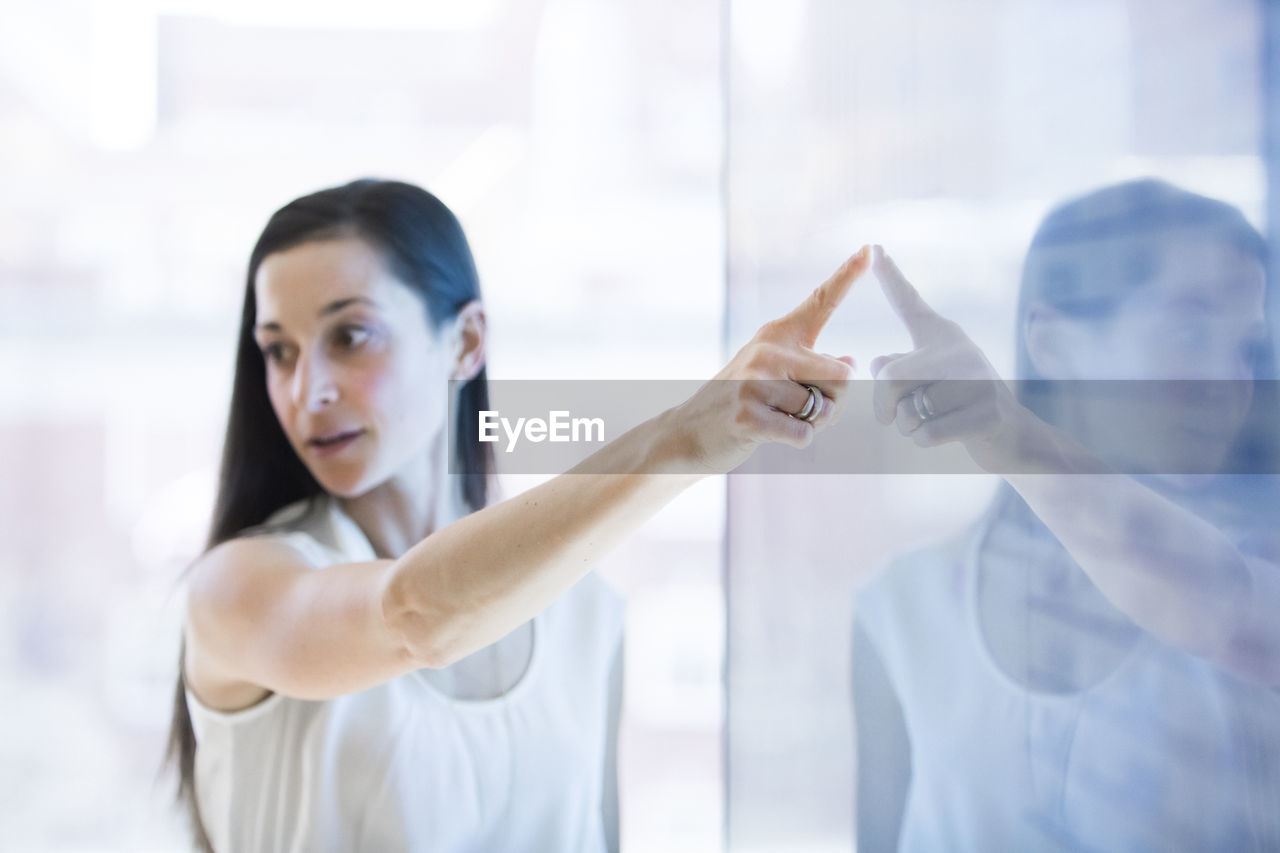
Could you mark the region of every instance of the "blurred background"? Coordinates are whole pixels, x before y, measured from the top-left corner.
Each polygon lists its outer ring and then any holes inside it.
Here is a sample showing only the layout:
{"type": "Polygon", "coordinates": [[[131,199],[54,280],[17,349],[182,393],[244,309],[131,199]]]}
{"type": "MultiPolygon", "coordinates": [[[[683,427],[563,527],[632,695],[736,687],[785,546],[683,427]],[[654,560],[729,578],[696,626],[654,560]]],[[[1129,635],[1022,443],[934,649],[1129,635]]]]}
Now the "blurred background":
{"type": "MultiPolygon", "coordinates": [[[[1260,0],[905,0],[892,4],[839,0],[496,0],[333,3],[274,0],[6,0],[0,12],[0,725],[0,850],[183,850],[186,842],[160,762],[169,714],[180,616],[173,585],[205,537],[229,392],[234,338],[249,248],[270,213],[293,196],[360,176],[394,177],[427,186],[459,214],[476,253],[490,317],[490,378],[706,378],[764,321],[792,305],[862,242],[883,242],[935,307],[960,322],[1001,371],[1012,370],[1013,313],[1020,261],[1039,218],[1062,197],[1130,176],[1155,175],[1236,204],[1266,234],[1271,221],[1268,4],[1260,0]]],[[[629,599],[620,782],[625,850],[850,850],[854,817],[848,654],[852,592],[890,553],[947,536],[972,521],[995,487],[987,479],[750,476],[705,482],[673,504],[600,567],[629,599]]],[[[858,359],[904,348],[907,338],[871,286],[852,294],[819,348],[858,359]]],[[[508,494],[534,481],[508,477],[508,494]]]]}

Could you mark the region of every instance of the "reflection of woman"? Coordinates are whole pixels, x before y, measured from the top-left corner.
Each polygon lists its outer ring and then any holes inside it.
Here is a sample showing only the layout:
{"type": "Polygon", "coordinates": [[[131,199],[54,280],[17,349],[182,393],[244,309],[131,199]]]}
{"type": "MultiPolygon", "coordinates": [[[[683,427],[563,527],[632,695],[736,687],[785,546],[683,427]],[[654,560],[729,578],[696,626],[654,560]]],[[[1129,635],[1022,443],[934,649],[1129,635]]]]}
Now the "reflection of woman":
{"type": "Polygon", "coordinates": [[[1236,209],[1150,179],[1111,187],[1065,204],[1048,217],[1035,236],[1024,270],[1019,318],[1019,376],[1038,379],[1228,380],[1136,383],[1147,420],[1137,437],[1106,394],[1051,398],[1013,393],[1000,381],[930,382],[938,377],[992,380],[996,375],[961,330],[932,311],[886,257],[875,262],[885,290],[913,334],[914,352],[876,359],[876,413],[924,446],[960,440],[978,464],[1005,477],[1002,491],[982,522],[959,541],[901,558],[859,592],[855,621],[854,698],[857,721],[859,850],[1262,850],[1280,845],[1280,570],[1266,538],[1275,506],[1267,477],[1187,475],[1181,463],[1193,456],[1202,470],[1262,470],[1265,443],[1256,443],[1248,418],[1255,378],[1271,375],[1271,347],[1265,312],[1264,243],[1236,209]]]}
{"type": "Polygon", "coordinates": [[[471,253],[455,216],[426,191],[397,182],[361,181],[298,198],[272,215],[250,258],[223,469],[208,548],[190,570],[186,629],[170,746],[202,849],[235,850],[597,850],[617,847],[614,742],[619,700],[620,603],[588,570],[601,554],[701,475],[731,470],[767,440],[801,446],[834,418],[850,374],[850,363],[811,351],[816,334],[868,260],[862,251],[792,313],[765,326],[718,377],[689,399],[607,444],[574,471],[503,503],[487,506],[490,462],[477,437],[477,411],[488,408],[484,368],[485,322],[471,253]],[[447,429],[449,402],[457,403],[458,422],[447,429]],[[448,399],[451,378],[463,384],[455,400],[448,399]],[[447,476],[449,462],[475,475],[447,476]]]}

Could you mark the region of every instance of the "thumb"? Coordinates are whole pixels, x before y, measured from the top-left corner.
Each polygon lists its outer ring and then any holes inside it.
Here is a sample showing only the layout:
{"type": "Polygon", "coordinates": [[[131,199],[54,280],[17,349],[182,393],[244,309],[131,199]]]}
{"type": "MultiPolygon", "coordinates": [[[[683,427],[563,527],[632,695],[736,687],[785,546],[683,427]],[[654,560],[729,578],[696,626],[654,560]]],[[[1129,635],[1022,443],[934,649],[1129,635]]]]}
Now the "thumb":
{"type": "Polygon", "coordinates": [[[873,378],[877,377],[880,371],[888,364],[907,355],[903,353],[893,353],[874,357],[870,364],[869,368],[873,378]]]}

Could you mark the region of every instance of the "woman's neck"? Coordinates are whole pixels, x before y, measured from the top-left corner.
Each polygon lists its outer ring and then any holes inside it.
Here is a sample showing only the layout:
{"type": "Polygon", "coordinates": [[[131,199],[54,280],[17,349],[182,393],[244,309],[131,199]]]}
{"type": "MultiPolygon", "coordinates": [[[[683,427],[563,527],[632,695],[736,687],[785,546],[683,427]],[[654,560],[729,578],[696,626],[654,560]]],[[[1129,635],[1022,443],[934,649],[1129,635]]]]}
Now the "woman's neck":
{"type": "Polygon", "coordinates": [[[339,506],[362,530],[378,558],[396,559],[436,530],[462,516],[456,478],[446,474],[443,455],[433,446],[404,467],[400,472],[368,492],[354,498],[336,497],[339,506]]]}

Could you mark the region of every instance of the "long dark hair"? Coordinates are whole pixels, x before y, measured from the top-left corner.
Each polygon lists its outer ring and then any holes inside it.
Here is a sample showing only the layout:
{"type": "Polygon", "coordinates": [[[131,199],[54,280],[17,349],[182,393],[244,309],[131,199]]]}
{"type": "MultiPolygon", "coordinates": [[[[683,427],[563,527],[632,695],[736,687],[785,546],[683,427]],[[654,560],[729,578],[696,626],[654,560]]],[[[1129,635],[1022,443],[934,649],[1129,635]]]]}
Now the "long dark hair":
{"type": "MultiPolygon", "coordinates": [[[[1023,266],[1017,314],[1016,371],[1019,400],[1045,421],[1061,426],[1063,418],[1053,393],[1039,393],[1045,385],[1031,358],[1025,336],[1028,314],[1035,303],[1047,304],[1066,316],[1102,324],[1128,299],[1155,279],[1160,263],[1161,244],[1182,235],[1217,240],[1259,260],[1270,279],[1268,243],[1235,206],[1149,177],[1104,187],[1060,204],[1045,217],[1034,235],[1023,266]]],[[[1277,406],[1274,319],[1267,299],[1267,338],[1250,356],[1255,389],[1252,408],[1226,460],[1216,486],[1187,501],[1224,524],[1247,526],[1256,522],[1257,511],[1269,504],[1275,478],[1265,474],[1274,470],[1280,450],[1274,428],[1277,406]]],[[[1011,486],[1001,485],[1001,515],[1038,526],[1038,521],[1011,486]]]]}
{"type": "MultiPolygon", "coordinates": [[[[265,257],[304,243],[351,234],[365,240],[381,252],[393,274],[422,299],[433,331],[452,320],[466,304],[481,297],[474,259],[457,217],[437,198],[421,188],[403,182],[365,179],[302,196],[272,214],[250,255],[237,345],[233,384],[218,487],[205,551],[267,520],[276,510],[305,499],[309,513],[325,492],[291,447],[272,409],[265,382],[265,361],[252,335],[257,313],[253,281],[265,257]]],[[[486,506],[493,469],[492,446],[478,441],[478,411],[490,408],[486,372],[483,368],[459,390],[452,455],[453,470],[460,471],[461,498],[469,512],[486,506]]],[[[186,701],[183,667],[185,640],[180,651],[166,761],[175,763],[179,774],[177,797],[191,818],[196,844],[206,852],[212,849],[199,814],[195,788],[195,737],[186,701]]]]}

